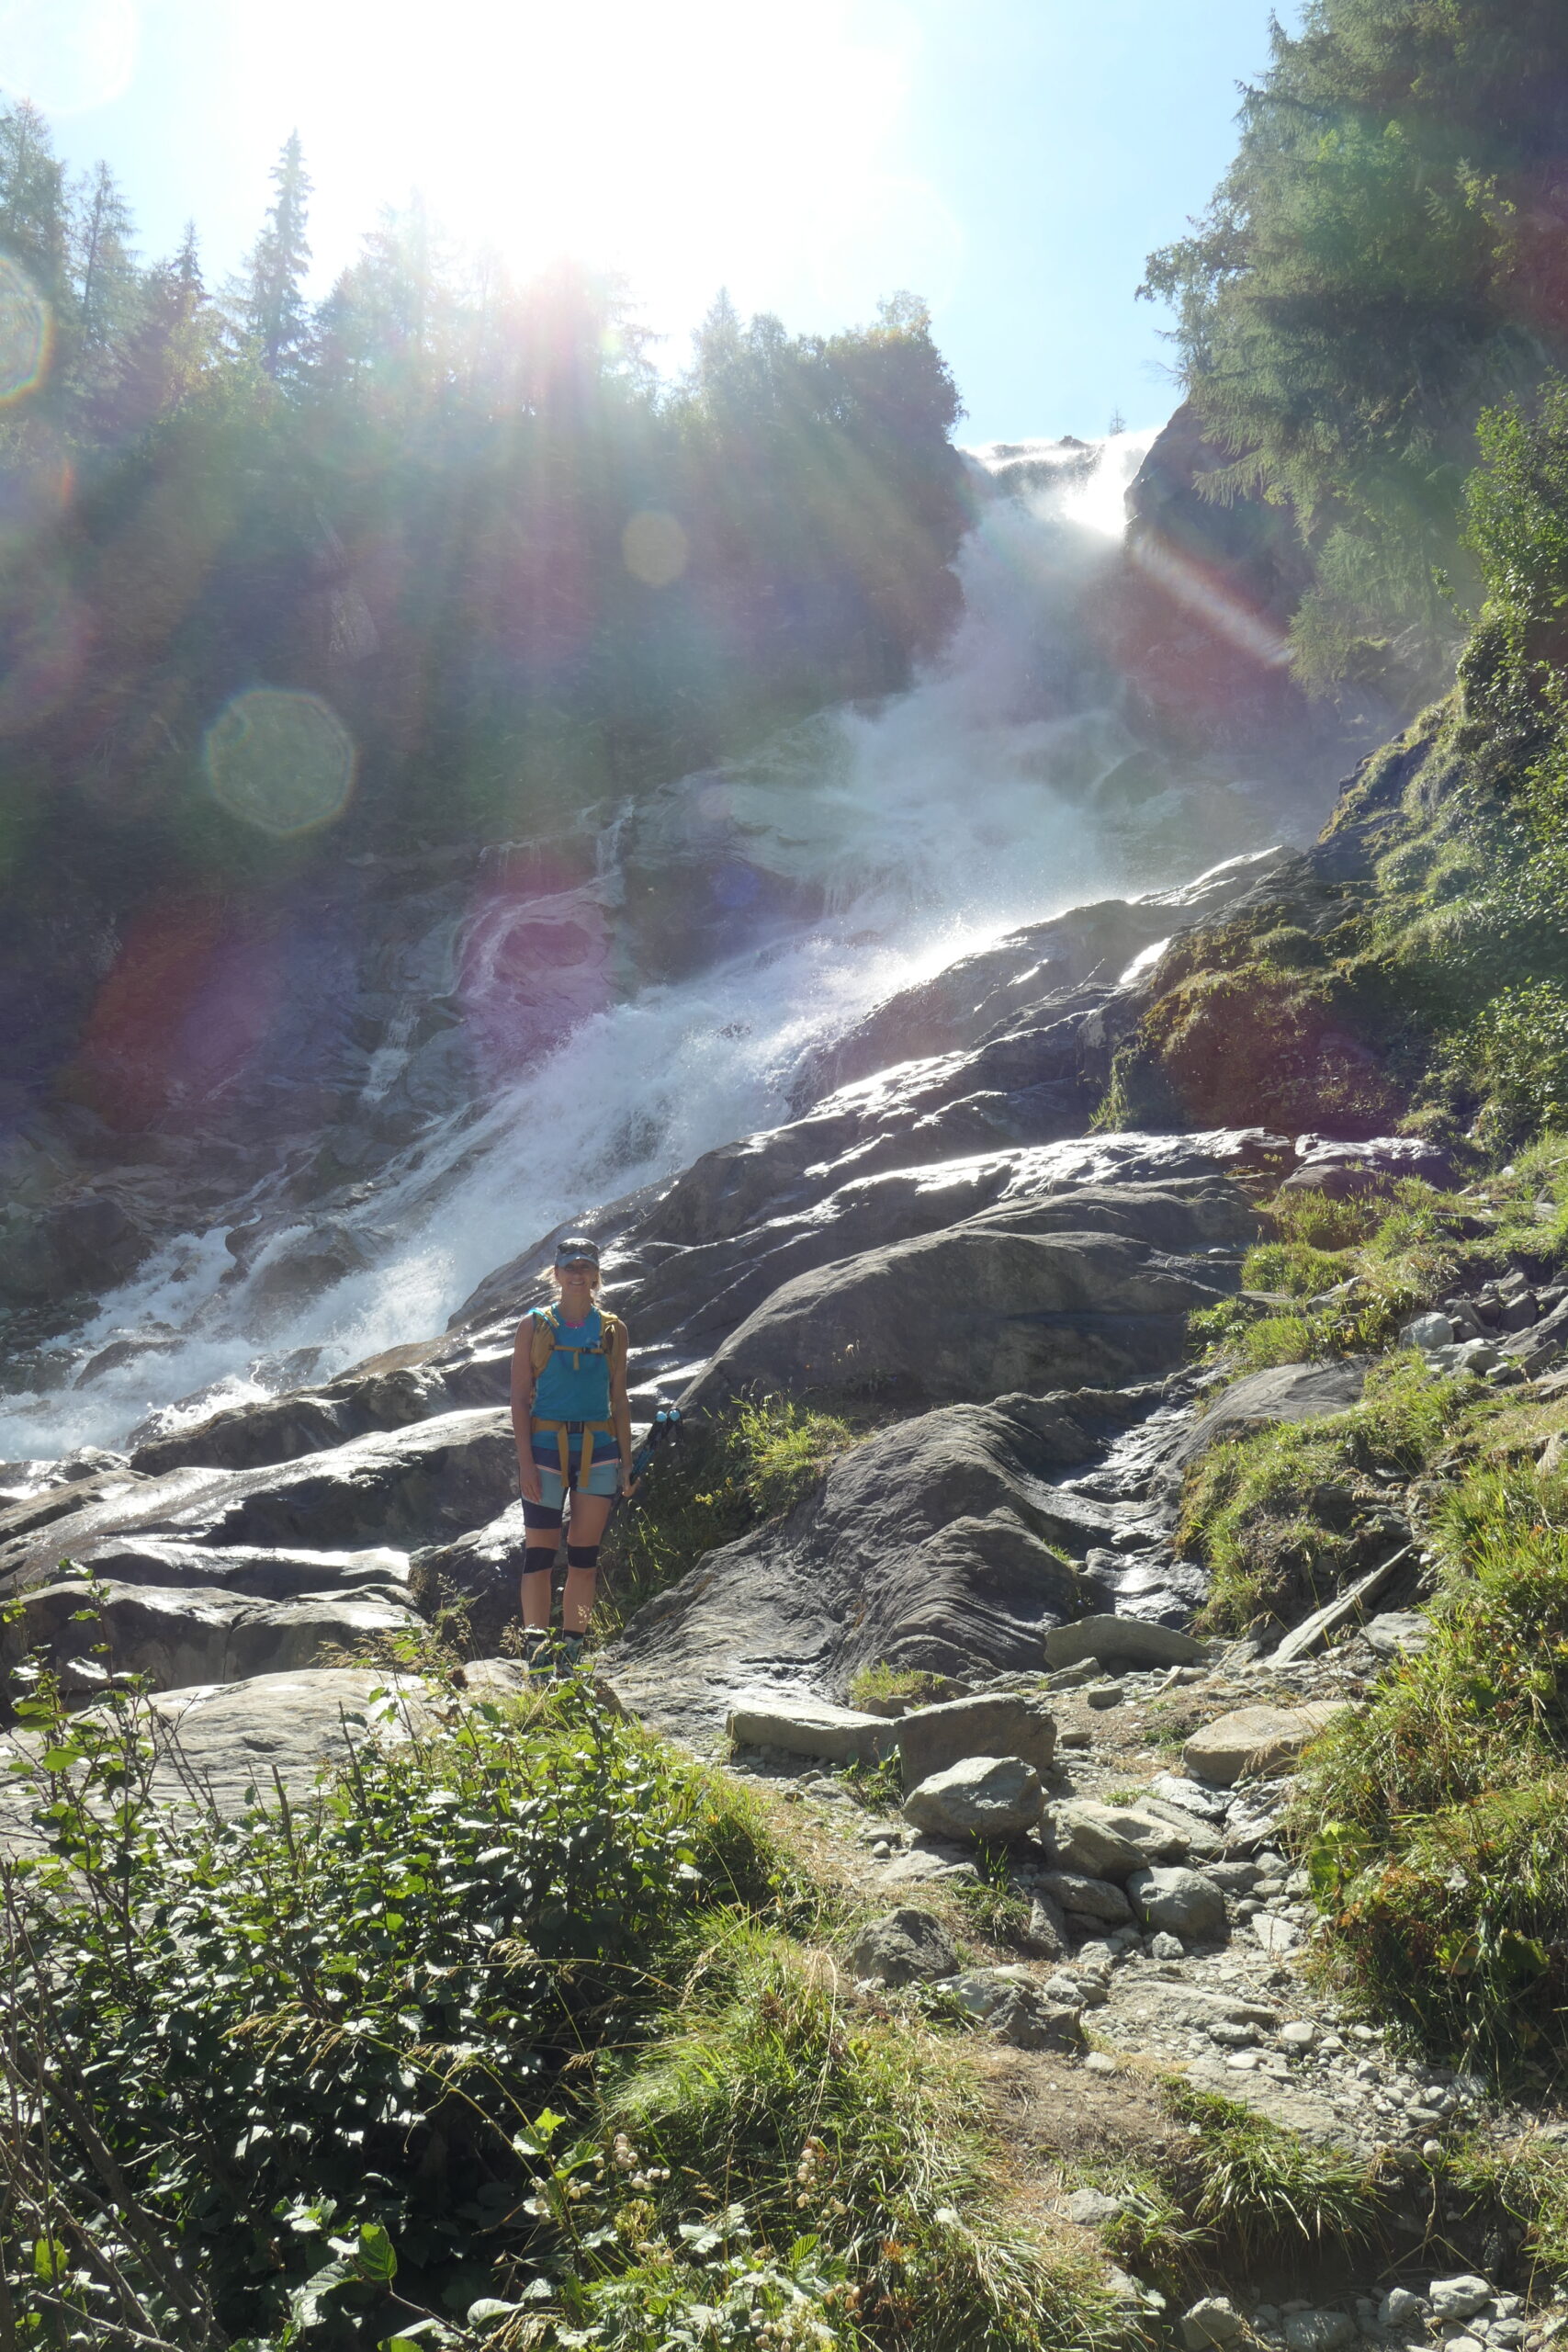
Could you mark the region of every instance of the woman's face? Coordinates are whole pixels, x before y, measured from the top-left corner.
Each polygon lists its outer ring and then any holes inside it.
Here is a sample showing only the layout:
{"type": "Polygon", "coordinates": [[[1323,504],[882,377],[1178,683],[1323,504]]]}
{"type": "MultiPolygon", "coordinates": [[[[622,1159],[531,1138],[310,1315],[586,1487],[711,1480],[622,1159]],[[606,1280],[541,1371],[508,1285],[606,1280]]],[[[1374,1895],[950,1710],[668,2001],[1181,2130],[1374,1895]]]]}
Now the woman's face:
{"type": "Polygon", "coordinates": [[[556,1276],[561,1306],[567,1320],[574,1324],[584,1320],[593,1302],[595,1269],[587,1261],[577,1261],[557,1267],[556,1276]]]}

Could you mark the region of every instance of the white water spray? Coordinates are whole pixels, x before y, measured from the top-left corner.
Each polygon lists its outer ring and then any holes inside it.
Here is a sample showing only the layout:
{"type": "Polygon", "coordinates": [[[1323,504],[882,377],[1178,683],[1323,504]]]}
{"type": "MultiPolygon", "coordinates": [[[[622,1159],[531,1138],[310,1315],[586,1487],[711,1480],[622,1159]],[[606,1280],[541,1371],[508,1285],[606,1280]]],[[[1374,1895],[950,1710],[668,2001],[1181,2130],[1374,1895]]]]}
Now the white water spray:
{"type": "MultiPolygon", "coordinates": [[[[10,1398],[0,1412],[0,1457],[55,1455],[85,1443],[114,1444],[152,1408],[198,1396],[193,1414],[310,1376],[321,1379],[383,1348],[434,1333],[480,1278],[567,1216],[678,1170],[708,1148],[780,1119],[800,1058],[884,997],[1012,927],[1091,898],[1165,887],[1279,835],[1280,820],[1251,778],[1151,753],[1119,707],[1119,683],[1094,633],[1094,610],[1118,564],[1122,494],[1153,435],[1099,445],[998,444],[970,460],[1013,493],[987,499],[960,559],[965,613],[948,652],[910,689],[874,714],[842,711],[792,730],[743,767],[671,788],[671,865],[711,830],[714,850],[807,898],[820,911],[689,979],[648,987],[588,1017],[551,1056],[502,1089],[476,1119],[471,1107],[424,1135],[352,1211],[339,1216],[364,1265],[286,1313],[265,1306],[266,1277],[302,1230],[277,1233],[240,1276],[220,1228],[170,1241],[75,1337],[74,1364],[85,1367],[115,1339],[152,1340],[154,1350],[52,1393],[10,1398]]],[[[645,858],[660,834],[658,810],[638,813],[645,858]]],[[[394,1073],[382,1053],[371,1086],[383,1091],[394,1073]]]]}

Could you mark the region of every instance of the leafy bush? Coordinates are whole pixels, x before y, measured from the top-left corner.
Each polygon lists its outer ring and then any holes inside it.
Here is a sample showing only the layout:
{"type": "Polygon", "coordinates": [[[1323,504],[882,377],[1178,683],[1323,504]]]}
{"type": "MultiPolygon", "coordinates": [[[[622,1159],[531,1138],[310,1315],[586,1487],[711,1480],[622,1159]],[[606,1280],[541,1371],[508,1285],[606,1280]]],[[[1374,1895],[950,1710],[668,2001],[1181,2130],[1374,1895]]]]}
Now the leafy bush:
{"type": "Polygon", "coordinates": [[[571,1690],[513,1722],[484,1707],[448,1725],[412,1719],[405,1739],[361,1738],[344,1774],[307,1805],[276,1793],[233,1823],[149,1805],[147,1719],[130,1694],[112,1699],[107,1717],[69,1717],[43,1677],[17,1710],[42,1738],[31,1777],[38,1850],[3,1867],[8,2024],[3,2059],[13,2130],[0,2156],[0,2245],[17,2343],[175,2341],[193,2351],[231,2340],[358,2344],[376,2318],[460,2312],[477,2298],[542,2278],[533,2181],[553,2134],[590,2112],[592,2049],[635,2034],[660,1996],[658,1972],[694,1920],[718,1903],[766,1903],[781,1875],[776,1855],[746,1804],[571,1690]]]}
{"type": "Polygon", "coordinates": [[[1488,1099],[1488,1131],[1504,1147],[1519,1137],[1561,1125],[1568,1115],[1568,989],[1556,979],[1540,979],[1503,989],[1483,1007],[1462,1038],[1461,1057],[1488,1099]]]}
{"type": "Polygon", "coordinates": [[[1359,1984],[1441,2049],[1511,2067],[1523,2054],[1556,2071],[1568,2056],[1568,1483],[1523,1466],[1476,1465],[1437,1510],[1432,1529],[1444,1577],[1427,1649],[1385,1677],[1366,1712],[1337,1724],[1314,1753],[1301,1781],[1297,1817],[1319,1904],[1328,1916],[1333,1940],[1359,1984]]]}

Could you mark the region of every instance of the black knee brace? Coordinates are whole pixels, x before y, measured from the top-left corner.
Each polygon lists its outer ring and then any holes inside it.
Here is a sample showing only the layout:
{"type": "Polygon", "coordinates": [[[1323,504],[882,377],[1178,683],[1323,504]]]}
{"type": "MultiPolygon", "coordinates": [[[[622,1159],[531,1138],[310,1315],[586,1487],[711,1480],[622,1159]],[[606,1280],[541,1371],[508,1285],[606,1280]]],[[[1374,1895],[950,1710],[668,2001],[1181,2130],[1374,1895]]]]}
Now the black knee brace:
{"type": "Polygon", "coordinates": [[[549,1575],[554,1567],[556,1557],[556,1546],[552,1543],[547,1548],[532,1544],[525,1546],[522,1572],[525,1577],[538,1574],[549,1575]]]}
{"type": "Polygon", "coordinates": [[[600,1547],[598,1544],[573,1544],[569,1543],[567,1548],[567,1561],[570,1569],[592,1570],[596,1568],[600,1547]]]}

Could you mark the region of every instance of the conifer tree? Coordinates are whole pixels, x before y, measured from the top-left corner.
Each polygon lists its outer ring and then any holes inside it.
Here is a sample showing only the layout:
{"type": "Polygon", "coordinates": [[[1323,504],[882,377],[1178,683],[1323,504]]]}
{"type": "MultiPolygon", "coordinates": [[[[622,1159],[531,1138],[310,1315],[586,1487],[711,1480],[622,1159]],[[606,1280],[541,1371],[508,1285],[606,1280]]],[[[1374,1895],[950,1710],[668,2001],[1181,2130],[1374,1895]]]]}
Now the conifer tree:
{"type": "Polygon", "coordinates": [[[309,312],[302,287],[311,254],[306,233],[311,184],[304,167],[299,131],[291,131],[270,175],[276,194],[250,261],[245,321],[265,374],[276,382],[290,383],[300,372],[309,339],[309,312]]]}
{"type": "Polygon", "coordinates": [[[77,333],[73,368],[77,390],[90,396],[104,387],[122,343],[134,325],[141,290],[134,261],[128,243],[132,220],[107,164],[101,161],[76,188],[70,223],[72,255],[75,282],[77,333]]]}
{"type": "Polygon", "coordinates": [[[0,247],[17,260],[32,279],[37,292],[52,304],[61,307],[66,289],[67,224],[63,169],[54,153],[46,120],[36,107],[27,100],[0,110],[0,247]]]}

